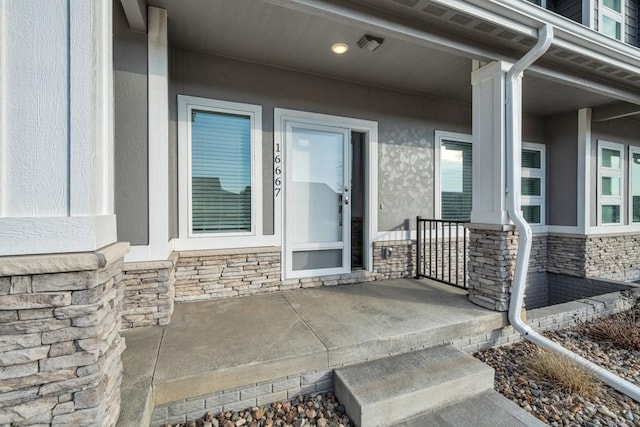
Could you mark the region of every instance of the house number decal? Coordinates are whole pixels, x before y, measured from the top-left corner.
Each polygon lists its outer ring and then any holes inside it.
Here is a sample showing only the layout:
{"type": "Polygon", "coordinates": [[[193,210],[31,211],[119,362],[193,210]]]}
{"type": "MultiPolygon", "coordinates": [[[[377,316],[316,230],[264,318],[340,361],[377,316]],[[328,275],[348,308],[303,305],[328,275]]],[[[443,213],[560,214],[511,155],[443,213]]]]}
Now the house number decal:
{"type": "Polygon", "coordinates": [[[280,145],[279,143],[276,143],[274,153],[274,196],[279,198],[282,188],[282,157],[280,145]]]}

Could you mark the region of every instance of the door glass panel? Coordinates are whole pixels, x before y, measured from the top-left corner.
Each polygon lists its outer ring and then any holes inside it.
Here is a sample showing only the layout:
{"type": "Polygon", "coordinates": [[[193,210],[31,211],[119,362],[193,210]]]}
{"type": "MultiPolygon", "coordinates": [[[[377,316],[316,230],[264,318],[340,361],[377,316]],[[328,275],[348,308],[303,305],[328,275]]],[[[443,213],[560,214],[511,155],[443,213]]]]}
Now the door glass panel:
{"type": "Polygon", "coordinates": [[[342,256],[343,252],[340,248],[335,250],[298,251],[293,252],[292,257],[292,266],[294,271],[342,267],[342,256]]]}
{"type": "Polygon", "coordinates": [[[293,243],[330,242],[342,241],[342,195],[344,183],[343,166],[344,139],[343,134],[305,129],[294,129],[292,137],[292,173],[291,186],[288,190],[293,204],[291,219],[293,224],[292,239],[293,243]]]}

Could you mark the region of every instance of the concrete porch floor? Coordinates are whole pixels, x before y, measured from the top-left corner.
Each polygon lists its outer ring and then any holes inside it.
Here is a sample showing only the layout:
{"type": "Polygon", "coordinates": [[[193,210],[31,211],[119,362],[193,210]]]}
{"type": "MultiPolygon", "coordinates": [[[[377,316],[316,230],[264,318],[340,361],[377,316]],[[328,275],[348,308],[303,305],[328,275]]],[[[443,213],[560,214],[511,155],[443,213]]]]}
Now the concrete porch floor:
{"type": "Polygon", "coordinates": [[[316,369],[333,368],[443,344],[460,337],[479,334],[507,325],[506,315],[481,308],[467,301],[466,291],[428,280],[399,279],[338,286],[298,290],[230,299],[176,304],[171,324],[167,326],[145,328],[123,332],[128,347],[123,355],[124,371],[120,425],[128,425],[156,405],[316,369]]]}

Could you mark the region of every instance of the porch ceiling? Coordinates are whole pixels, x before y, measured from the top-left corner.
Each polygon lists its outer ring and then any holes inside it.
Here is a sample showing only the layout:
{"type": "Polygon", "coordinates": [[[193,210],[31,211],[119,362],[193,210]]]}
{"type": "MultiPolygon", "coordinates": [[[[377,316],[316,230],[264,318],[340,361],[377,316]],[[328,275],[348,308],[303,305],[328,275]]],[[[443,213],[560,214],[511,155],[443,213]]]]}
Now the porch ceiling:
{"type": "MultiPolygon", "coordinates": [[[[148,0],[148,5],[168,9],[170,43],[178,48],[220,55],[388,88],[471,103],[470,71],[473,55],[455,50],[447,51],[441,46],[427,46],[376,31],[366,25],[278,6],[272,2],[249,0],[148,0]],[[384,37],[384,44],[374,52],[358,48],[357,41],[366,33],[384,37]],[[330,51],[330,46],[337,42],[346,42],[350,48],[344,56],[337,56],[330,51]]],[[[524,83],[524,110],[530,113],[546,115],[609,103],[611,98],[528,74],[524,83]]],[[[512,40],[512,35],[492,30],[492,34],[481,45],[504,55],[518,56],[534,41],[531,37],[520,35],[517,42],[512,40]]],[[[440,34],[445,30],[434,25],[430,30],[440,34]]],[[[451,38],[462,39],[462,34],[448,33],[451,38]]],[[[474,27],[487,30],[478,20],[474,27]]]]}

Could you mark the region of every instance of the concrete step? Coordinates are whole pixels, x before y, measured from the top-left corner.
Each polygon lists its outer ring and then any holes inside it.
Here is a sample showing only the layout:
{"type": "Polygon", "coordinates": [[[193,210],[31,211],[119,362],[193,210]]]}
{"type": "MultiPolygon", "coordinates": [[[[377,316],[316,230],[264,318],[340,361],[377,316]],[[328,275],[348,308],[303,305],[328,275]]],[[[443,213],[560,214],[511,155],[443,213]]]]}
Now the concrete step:
{"type": "Polygon", "coordinates": [[[337,369],[334,373],[334,386],[336,395],[356,425],[362,427],[380,427],[392,425],[415,415],[435,410],[464,400],[493,389],[494,373],[493,369],[467,354],[451,346],[439,346],[420,351],[394,356],[337,369]]]}
{"type": "Polygon", "coordinates": [[[490,390],[452,405],[427,413],[420,414],[395,424],[394,427],[520,427],[543,427],[547,425],[494,390],[490,390]]]}

